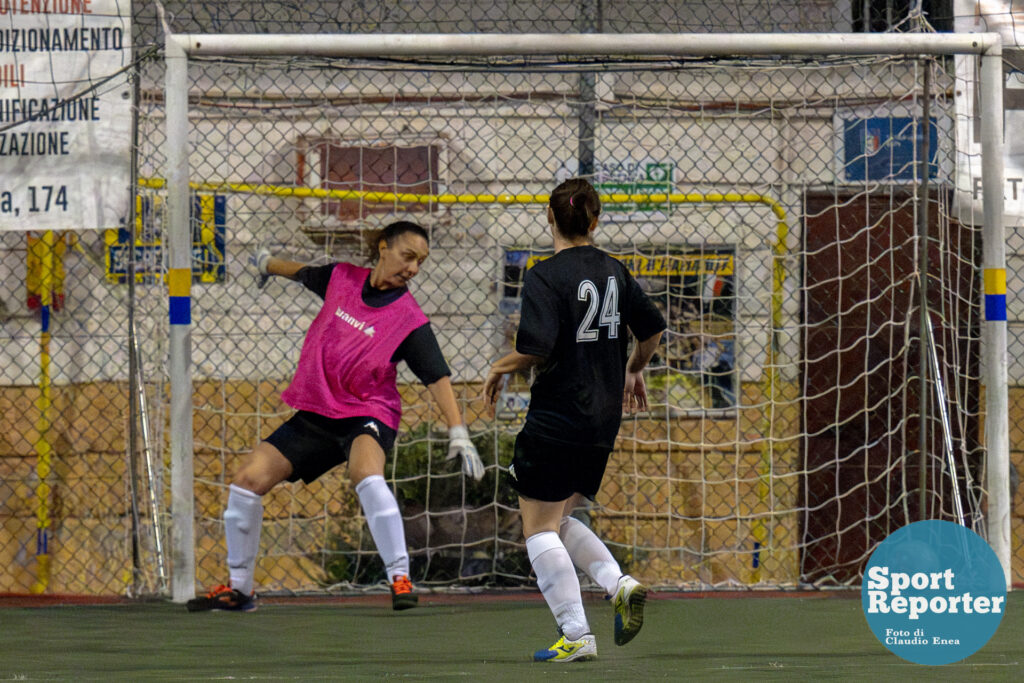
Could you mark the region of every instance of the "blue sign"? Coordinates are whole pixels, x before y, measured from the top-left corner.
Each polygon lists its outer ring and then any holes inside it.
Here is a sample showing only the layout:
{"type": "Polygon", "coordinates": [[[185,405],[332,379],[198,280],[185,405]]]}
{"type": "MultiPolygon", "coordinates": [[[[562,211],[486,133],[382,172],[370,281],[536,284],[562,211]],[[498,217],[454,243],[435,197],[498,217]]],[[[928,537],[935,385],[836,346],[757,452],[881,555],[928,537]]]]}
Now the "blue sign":
{"type": "MultiPolygon", "coordinates": [[[[194,194],[191,201],[190,221],[192,232],[192,261],[193,283],[223,283],[225,279],[226,196],[222,195],[194,194]]],[[[141,196],[137,198],[136,241],[134,247],[135,270],[137,282],[151,282],[162,275],[164,258],[157,217],[162,208],[162,198],[141,196]]],[[[107,249],[106,258],[108,282],[127,283],[129,259],[132,255],[129,230],[125,228],[107,230],[106,239],[107,249]]]]}
{"type": "Polygon", "coordinates": [[[1000,562],[986,541],[970,530],[948,521],[931,520],[916,522],[897,530],[878,545],[868,561],[862,587],[862,605],[869,627],[884,646],[902,658],[919,664],[940,665],[963,660],[984,646],[999,626],[1006,608],[1006,579],[1000,562]]]}
{"type": "MultiPolygon", "coordinates": [[[[909,117],[886,117],[878,118],[843,120],[843,158],[845,180],[849,182],[907,180],[915,180],[920,178],[923,143],[923,127],[920,120],[909,117]]],[[[937,177],[938,166],[935,160],[938,147],[938,136],[936,120],[932,117],[929,128],[928,178],[937,177]]]]}

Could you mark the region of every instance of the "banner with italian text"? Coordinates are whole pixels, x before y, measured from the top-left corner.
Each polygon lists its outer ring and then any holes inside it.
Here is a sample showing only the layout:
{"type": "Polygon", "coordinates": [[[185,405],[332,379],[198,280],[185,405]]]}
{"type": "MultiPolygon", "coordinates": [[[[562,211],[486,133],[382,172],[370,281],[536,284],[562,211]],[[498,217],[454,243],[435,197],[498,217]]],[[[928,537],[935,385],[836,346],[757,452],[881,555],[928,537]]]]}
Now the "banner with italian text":
{"type": "Polygon", "coordinates": [[[131,3],[120,0],[0,0],[0,231],[61,230],[85,230],[118,227],[127,221],[130,195],[132,95],[127,69],[131,62],[131,3]]]}

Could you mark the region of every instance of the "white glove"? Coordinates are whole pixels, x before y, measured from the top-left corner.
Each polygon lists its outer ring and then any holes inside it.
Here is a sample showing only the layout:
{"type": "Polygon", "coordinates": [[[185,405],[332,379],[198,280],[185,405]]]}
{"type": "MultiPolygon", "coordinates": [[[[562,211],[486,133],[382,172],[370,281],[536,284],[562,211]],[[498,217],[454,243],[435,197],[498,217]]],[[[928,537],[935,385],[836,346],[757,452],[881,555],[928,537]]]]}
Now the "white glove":
{"type": "Polygon", "coordinates": [[[257,282],[257,287],[262,289],[271,275],[267,272],[267,264],[272,255],[267,248],[262,248],[250,256],[249,261],[251,265],[255,267],[258,273],[257,282]]]}
{"type": "Polygon", "coordinates": [[[461,455],[463,473],[477,481],[481,479],[484,473],[484,467],[475,447],[469,438],[468,432],[464,424],[449,428],[449,451],[446,459],[450,460],[461,455]]]}

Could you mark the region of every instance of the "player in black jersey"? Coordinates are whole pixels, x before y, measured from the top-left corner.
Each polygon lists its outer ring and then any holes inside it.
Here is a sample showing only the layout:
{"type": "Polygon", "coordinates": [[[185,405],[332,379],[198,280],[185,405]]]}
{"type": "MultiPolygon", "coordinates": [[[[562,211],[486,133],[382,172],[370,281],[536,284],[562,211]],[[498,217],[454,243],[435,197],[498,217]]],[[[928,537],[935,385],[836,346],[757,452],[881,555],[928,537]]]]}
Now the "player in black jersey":
{"type": "Polygon", "coordinates": [[[647,408],[647,395],[642,372],[652,356],[666,327],[664,318],[622,264],[593,245],[592,237],[600,211],[600,198],[587,180],[573,177],[557,187],[551,195],[547,214],[554,241],[555,255],[529,269],[524,280],[521,315],[514,351],[494,363],[484,386],[485,396],[493,411],[505,374],[537,366],[526,423],[516,440],[514,458],[509,470],[512,487],[517,490],[528,554],[540,588],[558,624],[561,637],[552,647],[534,653],[535,661],[574,661],[596,657],[596,644],[585,615],[574,563],[614,597],[616,645],[628,643],[641,628],[647,588],[622,571],[604,544],[587,526],[569,515],[582,496],[595,498],[624,413],[647,408]],[[628,356],[629,332],[637,340],[628,356]]]}

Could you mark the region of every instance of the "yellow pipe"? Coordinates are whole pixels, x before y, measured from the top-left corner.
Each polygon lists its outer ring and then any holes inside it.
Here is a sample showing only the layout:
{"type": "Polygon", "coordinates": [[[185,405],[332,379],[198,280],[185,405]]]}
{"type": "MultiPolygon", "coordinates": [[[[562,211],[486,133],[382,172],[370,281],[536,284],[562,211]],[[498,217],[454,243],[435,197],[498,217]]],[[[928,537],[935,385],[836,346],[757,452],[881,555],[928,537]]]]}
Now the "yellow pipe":
{"type": "Polygon", "coordinates": [[[52,404],[50,359],[50,315],[55,267],[55,235],[53,231],[45,231],[40,242],[40,290],[42,318],[42,328],[40,336],[40,360],[39,395],[36,402],[38,412],[36,449],[37,455],[36,473],[38,482],[36,487],[37,565],[36,581],[30,588],[31,593],[38,594],[45,592],[49,586],[51,571],[49,548],[49,532],[51,524],[49,503],[50,495],[49,478],[52,466],[52,449],[49,438],[51,423],[50,413],[52,404]]]}
{"type": "MultiPolygon", "coordinates": [[[[547,204],[550,198],[548,194],[511,193],[493,194],[430,194],[330,189],[296,186],[224,182],[189,182],[190,189],[199,192],[249,194],[285,197],[330,199],[339,200],[359,200],[371,203],[433,204],[547,204]]],[[[770,206],[780,221],[785,221],[785,211],[773,198],[755,193],[614,193],[600,195],[603,203],[622,203],[629,202],[657,204],[707,203],[761,203],[770,206]]],[[[139,186],[151,189],[162,189],[167,185],[164,178],[139,178],[139,186]]]]}
{"type": "MultiPolygon", "coordinates": [[[[782,325],[782,291],[785,280],[784,259],[787,249],[788,226],[784,209],[773,201],[772,209],[777,218],[776,242],[773,248],[771,323],[771,329],[763,373],[762,393],[768,400],[769,409],[762,411],[762,440],[758,479],[758,498],[762,506],[767,506],[771,492],[771,474],[773,458],[775,413],[778,384],[777,355],[779,350],[778,331],[782,325]]],[[[751,572],[751,583],[760,583],[765,555],[771,552],[768,542],[768,529],[763,516],[753,518],[751,533],[758,546],[755,550],[757,561],[751,572]]]]}
{"type": "MultiPolygon", "coordinates": [[[[778,386],[777,360],[778,346],[777,331],[782,327],[782,290],[785,279],[784,260],[788,227],[785,209],[772,197],[755,193],[614,193],[600,195],[602,203],[685,204],[726,203],[731,204],[762,204],[768,206],[776,217],[776,238],[772,259],[771,330],[763,376],[762,390],[773,409],[764,411],[762,452],[759,475],[758,495],[761,503],[766,504],[771,492],[770,483],[773,452],[774,424],[774,403],[778,386]]],[[[426,194],[327,189],[298,186],[220,182],[189,182],[190,189],[198,192],[231,193],[342,200],[357,200],[372,203],[451,205],[455,204],[546,205],[550,197],[545,194],[426,194]]],[[[752,568],[752,582],[760,582],[761,566],[768,539],[768,530],[763,517],[754,517],[751,532],[757,545],[757,566],[752,568]]],[[[139,178],[139,186],[154,189],[164,188],[167,182],[161,178],[139,178]]]]}

